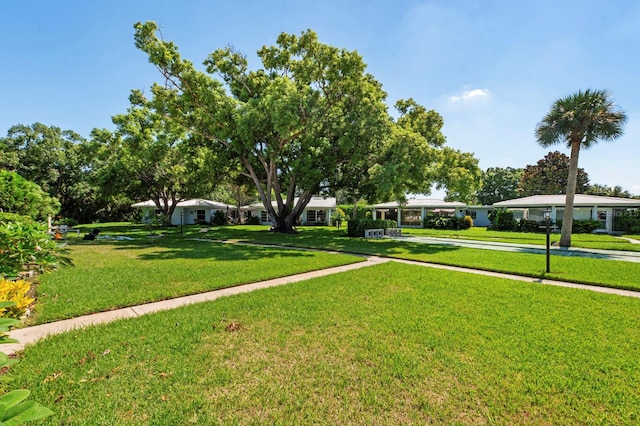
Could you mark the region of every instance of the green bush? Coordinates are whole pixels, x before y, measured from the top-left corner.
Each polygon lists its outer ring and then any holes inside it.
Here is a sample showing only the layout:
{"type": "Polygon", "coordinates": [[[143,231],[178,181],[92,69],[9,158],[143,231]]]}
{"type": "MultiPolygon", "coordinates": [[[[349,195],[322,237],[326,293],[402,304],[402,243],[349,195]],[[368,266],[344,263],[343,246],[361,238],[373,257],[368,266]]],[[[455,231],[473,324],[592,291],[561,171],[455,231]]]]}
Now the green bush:
{"type": "Polygon", "coordinates": [[[423,227],[429,229],[443,229],[456,230],[467,229],[473,226],[473,220],[470,216],[460,217],[445,217],[433,214],[429,214],[423,221],[423,227]]]}
{"type": "Polygon", "coordinates": [[[540,223],[538,221],[532,220],[521,219],[518,223],[518,231],[525,232],[539,232],[545,228],[540,228],[541,225],[542,227],[545,223],[544,222],[540,223]]]}
{"type": "Polygon", "coordinates": [[[392,220],[384,220],[362,219],[360,220],[349,220],[347,223],[347,232],[348,236],[353,237],[364,237],[365,230],[370,229],[380,229],[397,228],[397,223],[392,220]]]}
{"type": "Polygon", "coordinates": [[[228,223],[228,219],[227,214],[220,210],[216,210],[216,211],[213,216],[211,221],[212,225],[220,226],[225,225],[228,223]]]}
{"type": "Polygon", "coordinates": [[[572,227],[572,234],[578,234],[591,233],[595,230],[600,228],[602,224],[598,221],[593,219],[574,219],[572,227]]]}
{"type": "MultiPolygon", "coordinates": [[[[362,205],[358,205],[356,212],[356,219],[360,220],[361,219],[368,219],[372,218],[374,208],[362,205]]],[[[342,210],[347,220],[351,220],[354,208],[354,205],[339,205],[338,208],[342,210]]]]}
{"type": "Polygon", "coordinates": [[[330,218],[332,223],[333,224],[339,229],[343,221],[346,219],[346,215],[342,208],[338,207],[332,213],[330,218]]]}
{"type": "Polygon", "coordinates": [[[248,225],[260,225],[261,223],[260,218],[257,216],[249,216],[245,221],[244,223],[248,225]]]}
{"type": "Polygon", "coordinates": [[[636,209],[634,210],[630,210],[617,212],[614,221],[614,230],[619,231],[637,233],[635,232],[640,232],[640,209],[636,209]]]}
{"type": "Polygon", "coordinates": [[[5,170],[0,170],[0,211],[10,212],[31,217],[38,220],[42,220],[46,219],[48,215],[55,215],[60,209],[60,204],[57,199],[52,198],[35,183],[28,180],[16,173],[5,170]]]}
{"type": "Polygon", "coordinates": [[[494,230],[503,231],[513,231],[517,230],[518,224],[516,220],[514,219],[513,212],[507,209],[501,208],[497,208],[492,210],[489,214],[489,219],[492,224],[491,228],[494,230]]]}
{"type": "Polygon", "coordinates": [[[9,213],[0,213],[0,277],[6,277],[13,278],[18,277],[30,271],[41,273],[55,269],[63,263],[70,263],[69,259],[63,256],[64,251],[54,242],[48,233],[45,225],[36,222],[27,217],[9,213]]]}

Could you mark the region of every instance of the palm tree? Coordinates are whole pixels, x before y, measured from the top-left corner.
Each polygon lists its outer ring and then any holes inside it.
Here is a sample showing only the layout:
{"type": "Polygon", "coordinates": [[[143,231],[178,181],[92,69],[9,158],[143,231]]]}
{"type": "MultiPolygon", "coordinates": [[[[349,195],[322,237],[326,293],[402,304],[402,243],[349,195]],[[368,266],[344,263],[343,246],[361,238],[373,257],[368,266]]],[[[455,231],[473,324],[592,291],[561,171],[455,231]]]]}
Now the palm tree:
{"type": "Polygon", "coordinates": [[[573,209],[578,167],[578,159],[581,148],[589,148],[599,140],[612,141],[619,137],[623,134],[623,126],[627,119],[626,114],[615,105],[608,90],[587,90],[556,100],[547,114],[536,127],[535,131],[537,142],[544,147],[563,142],[571,149],[569,173],[566,190],[566,200],[563,218],[560,245],[568,248],[571,244],[571,235],[573,220],[573,209]]]}

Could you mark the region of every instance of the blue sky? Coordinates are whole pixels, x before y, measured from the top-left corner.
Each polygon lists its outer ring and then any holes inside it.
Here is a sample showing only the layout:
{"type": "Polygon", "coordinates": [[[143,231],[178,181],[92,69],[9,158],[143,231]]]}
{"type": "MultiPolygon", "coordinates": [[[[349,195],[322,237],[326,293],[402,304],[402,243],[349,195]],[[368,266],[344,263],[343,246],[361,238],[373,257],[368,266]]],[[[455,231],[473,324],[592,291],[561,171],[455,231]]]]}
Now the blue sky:
{"type": "MultiPolygon", "coordinates": [[[[312,28],[324,43],[358,51],[388,94],[388,104],[409,96],[444,116],[444,132],[451,147],[476,154],[481,167],[521,167],[538,162],[549,150],[536,146],[533,129],[556,99],[586,88],[608,89],[629,118],[623,137],[612,143],[602,143],[582,152],[579,165],[587,171],[593,184],[620,185],[634,194],[640,194],[640,73],[640,2],[633,0],[540,0],[534,1],[492,0],[382,1],[374,0],[276,1],[155,0],[65,1],[0,1],[0,38],[2,81],[0,88],[0,135],[4,136],[12,125],[38,122],[76,131],[87,138],[94,127],[112,129],[111,116],[126,111],[130,89],[148,89],[160,75],[133,43],[133,23],[152,19],[160,25],[164,38],[176,42],[184,56],[199,65],[212,50],[230,45],[245,53],[254,67],[259,65],[255,52],[264,45],[272,45],[280,32],[297,33],[312,28]]],[[[557,149],[568,154],[568,149],[559,145],[557,149]]]]}

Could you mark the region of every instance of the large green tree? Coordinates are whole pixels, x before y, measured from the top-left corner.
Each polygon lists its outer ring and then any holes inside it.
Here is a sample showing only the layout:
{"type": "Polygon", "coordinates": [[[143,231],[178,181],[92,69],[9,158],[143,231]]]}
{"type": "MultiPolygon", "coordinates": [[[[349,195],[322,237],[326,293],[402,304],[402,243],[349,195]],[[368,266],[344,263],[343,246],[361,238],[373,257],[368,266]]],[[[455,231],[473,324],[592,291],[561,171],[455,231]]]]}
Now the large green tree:
{"type": "Polygon", "coordinates": [[[95,211],[95,197],[96,189],[89,184],[89,175],[91,171],[87,166],[87,159],[84,152],[86,140],[78,134],[70,130],[63,130],[54,126],[47,126],[41,123],[35,123],[31,125],[16,125],[10,128],[6,136],[1,142],[7,152],[0,158],[2,168],[16,172],[26,179],[35,183],[51,196],[58,199],[61,205],[60,214],[66,217],[72,217],[79,220],[88,220],[95,211]]]}
{"type": "Polygon", "coordinates": [[[571,149],[569,174],[566,189],[566,200],[562,226],[560,245],[564,247],[571,247],[571,236],[573,220],[573,210],[578,172],[578,162],[580,150],[589,148],[600,140],[613,141],[622,135],[627,116],[614,102],[610,93],[605,90],[595,90],[587,89],[557,100],[552,105],[550,110],[536,127],[535,131],[536,139],[541,146],[546,147],[559,143],[564,143],[571,149]]]}
{"type": "Polygon", "coordinates": [[[519,186],[523,173],[523,169],[508,167],[504,168],[498,167],[490,167],[482,174],[482,184],[476,195],[478,202],[482,205],[492,205],[497,202],[503,201],[520,197],[519,186]]]}
{"type": "Polygon", "coordinates": [[[214,151],[203,149],[200,145],[197,134],[190,134],[150,108],[149,103],[139,91],[133,91],[130,98],[132,104],[127,113],[114,116],[112,120],[118,129],[113,132],[103,129],[95,129],[92,133],[94,142],[99,146],[96,151],[99,160],[96,173],[106,194],[115,197],[124,194],[132,200],[153,200],[157,208],[168,218],[172,215],[178,202],[212,192],[226,170],[227,161],[217,162],[219,158],[214,151]]]}
{"type": "MultiPolygon", "coordinates": [[[[527,165],[523,171],[519,185],[520,192],[520,196],[560,194],[565,194],[569,177],[570,166],[571,162],[568,156],[558,151],[550,152],[534,165],[527,165]]],[[[589,184],[589,178],[584,169],[578,167],[576,179],[575,192],[580,194],[586,192],[589,184]]]]}
{"type": "Polygon", "coordinates": [[[482,171],[478,165],[478,159],[471,154],[446,147],[439,152],[439,159],[436,169],[436,189],[446,189],[445,201],[457,201],[471,204],[476,202],[476,194],[481,185],[482,179],[482,171]]]}
{"type": "MultiPolygon", "coordinates": [[[[413,112],[422,112],[412,100],[398,105],[402,116],[394,123],[384,103],[386,96],[378,82],[365,71],[366,66],[359,53],[321,44],[313,31],[305,31],[299,36],[281,33],[275,46],[264,47],[257,52],[264,68],[255,71],[249,70],[247,58],[230,48],[215,50],[204,62],[207,73],[196,70],[192,63],[181,58],[175,45],[156,37],[157,24],[149,22],[135,24],[135,45],[145,52],[164,77],[164,84],[152,86],[153,105],[157,112],[171,118],[188,132],[199,136],[202,146],[225,155],[230,163],[239,164],[243,174],[251,179],[265,208],[270,214],[274,231],[289,233],[314,193],[332,193],[343,187],[355,197],[374,194],[403,195],[406,189],[431,187],[426,159],[436,161],[430,150],[445,141],[438,129],[427,122],[415,121],[409,126],[413,112]]],[[[430,119],[441,120],[440,115],[429,114],[430,119]]]]}

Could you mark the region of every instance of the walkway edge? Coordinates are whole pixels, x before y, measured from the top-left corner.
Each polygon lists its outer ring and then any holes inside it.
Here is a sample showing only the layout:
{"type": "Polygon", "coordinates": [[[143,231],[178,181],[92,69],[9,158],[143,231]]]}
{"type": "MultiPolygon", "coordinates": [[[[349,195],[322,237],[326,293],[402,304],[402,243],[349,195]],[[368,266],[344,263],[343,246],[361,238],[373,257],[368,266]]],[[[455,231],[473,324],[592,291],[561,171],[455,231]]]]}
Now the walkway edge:
{"type": "Polygon", "coordinates": [[[108,323],[116,320],[136,317],[147,314],[171,309],[190,304],[214,300],[221,297],[250,292],[255,290],[283,285],[362,268],[390,261],[390,259],[382,258],[375,256],[369,256],[365,261],[309,272],[226,288],[192,295],[109,311],[24,328],[11,330],[8,337],[17,339],[19,343],[6,344],[2,346],[1,351],[9,355],[21,350],[26,346],[50,335],[58,334],[87,326],[108,323]]]}

